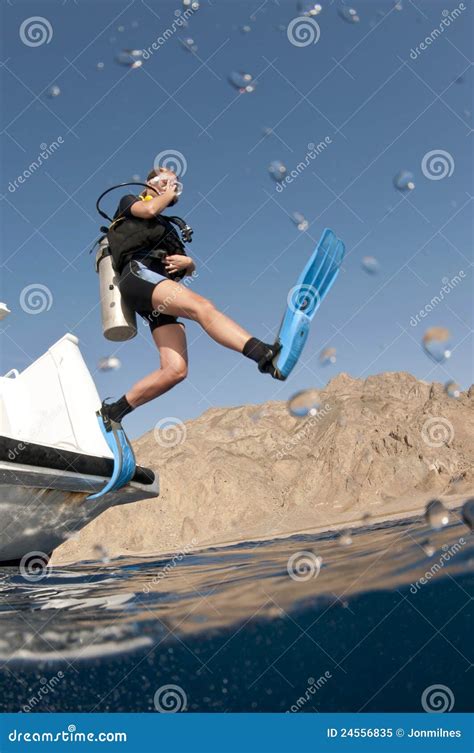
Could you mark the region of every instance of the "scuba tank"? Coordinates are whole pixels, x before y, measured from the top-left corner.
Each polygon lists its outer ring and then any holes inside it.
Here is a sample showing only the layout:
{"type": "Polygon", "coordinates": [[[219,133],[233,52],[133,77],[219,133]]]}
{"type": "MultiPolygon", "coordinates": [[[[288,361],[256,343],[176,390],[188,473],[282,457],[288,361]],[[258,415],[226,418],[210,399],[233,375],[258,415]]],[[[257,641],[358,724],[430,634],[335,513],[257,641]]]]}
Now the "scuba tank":
{"type": "MultiPolygon", "coordinates": [[[[97,240],[98,246],[95,263],[96,271],[99,275],[102,326],[104,337],[111,341],[126,341],[136,336],[137,332],[136,313],[126,303],[122,297],[118,284],[119,273],[117,271],[107,235],[103,235],[97,240]]],[[[138,185],[148,187],[146,183],[136,182],[130,182],[117,185],[110,188],[103,192],[97,201],[96,206],[98,213],[114,225],[114,220],[105,213],[100,207],[100,200],[111,191],[129,185],[138,185]]],[[[172,216],[165,218],[176,224],[181,232],[183,242],[192,242],[192,229],[181,218],[172,216]]],[[[99,229],[105,234],[109,233],[110,228],[104,226],[99,229]]],[[[145,230],[146,221],[139,220],[145,230]]]]}
{"type": "Polygon", "coordinates": [[[105,338],[112,341],[125,341],[133,338],[137,333],[136,314],[126,303],[122,297],[118,285],[118,276],[113,267],[112,258],[107,237],[100,239],[95,262],[96,270],[99,276],[101,312],[103,333],[105,338]]]}

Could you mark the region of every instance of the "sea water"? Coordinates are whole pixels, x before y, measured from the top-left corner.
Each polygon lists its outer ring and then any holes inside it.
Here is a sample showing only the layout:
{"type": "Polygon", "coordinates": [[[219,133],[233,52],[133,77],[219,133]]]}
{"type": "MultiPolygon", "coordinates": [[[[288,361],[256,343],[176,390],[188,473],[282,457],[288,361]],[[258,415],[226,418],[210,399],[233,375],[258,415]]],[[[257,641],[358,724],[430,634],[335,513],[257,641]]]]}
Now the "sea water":
{"type": "Polygon", "coordinates": [[[428,703],[441,703],[444,710],[469,711],[473,670],[472,617],[472,568],[474,557],[472,535],[457,511],[451,511],[449,524],[434,529],[424,516],[363,526],[350,531],[321,533],[141,559],[125,558],[52,568],[37,583],[26,580],[14,567],[0,570],[0,695],[2,711],[110,711],[290,712],[423,711],[428,703]]]}

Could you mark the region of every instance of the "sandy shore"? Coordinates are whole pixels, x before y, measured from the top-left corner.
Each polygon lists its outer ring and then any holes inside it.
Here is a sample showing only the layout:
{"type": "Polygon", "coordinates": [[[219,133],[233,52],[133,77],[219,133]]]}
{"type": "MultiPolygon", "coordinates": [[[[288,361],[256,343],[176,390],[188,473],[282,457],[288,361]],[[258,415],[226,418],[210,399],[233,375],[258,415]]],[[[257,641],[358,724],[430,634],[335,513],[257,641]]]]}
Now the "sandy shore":
{"type": "Polygon", "coordinates": [[[300,420],[291,416],[285,403],[276,402],[210,410],[170,432],[147,433],[134,443],[138,461],[159,471],[161,482],[161,497],[111,509],[87,526],[75,540],[68,540],[54,553],[53,562],[60,563],[97,558],[103,549],[111,556],[176,552],[234,542],[256,540],[358,525],[369,515],[374,521],[420,513],[431,498],[440,498],[451,508],[474,492],[474,388],[462,394],[459,399],[449,398],[440,384],[423,383],[407,373],[389,373],[358,380],[341,373],[320,392],[321,413],[300,420]]]}

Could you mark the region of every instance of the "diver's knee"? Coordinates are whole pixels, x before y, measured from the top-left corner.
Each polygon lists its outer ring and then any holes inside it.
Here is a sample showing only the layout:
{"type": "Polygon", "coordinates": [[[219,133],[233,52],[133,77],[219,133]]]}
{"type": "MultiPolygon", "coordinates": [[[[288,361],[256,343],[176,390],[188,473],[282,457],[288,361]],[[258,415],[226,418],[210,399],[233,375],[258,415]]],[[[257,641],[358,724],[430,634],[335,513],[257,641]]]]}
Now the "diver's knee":
{"type": "Polygon", "coordinates": [[[165,369],[167,376],[168,380],[174,385],[175,385],[185,380],[188,374],[188,369],[187,364],[181,364],[168,367],[165,369]]]}
{"type": "Polygon", "coordinates": [[[217,310],[214,304],[210,300],[206,299],[202,299],[198,305],[197,314],[197,320],[201,323],[208,321],[216,314],[217,310]]]}

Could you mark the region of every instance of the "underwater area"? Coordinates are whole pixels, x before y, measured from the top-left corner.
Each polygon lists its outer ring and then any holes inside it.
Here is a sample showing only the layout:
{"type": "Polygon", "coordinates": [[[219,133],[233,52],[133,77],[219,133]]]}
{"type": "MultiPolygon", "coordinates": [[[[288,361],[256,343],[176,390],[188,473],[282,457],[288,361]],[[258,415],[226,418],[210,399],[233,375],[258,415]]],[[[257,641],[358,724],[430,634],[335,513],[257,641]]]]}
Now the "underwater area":
{"type": "Polygon", "coordinates": [[[443,520],[421,516],[380,523],[367,520],[361,528],[208,549],[161,558],[121,558],[50,568],[35,582],[25,579],[16,568],[3,568],[0,573],[0,694],[3,712],[163,712],[174,711],[203,712],[414,712],[433,710],[464,712],[472,710],[472,567],[474,555],[472,533],[456,508],[443,520]]]}

